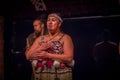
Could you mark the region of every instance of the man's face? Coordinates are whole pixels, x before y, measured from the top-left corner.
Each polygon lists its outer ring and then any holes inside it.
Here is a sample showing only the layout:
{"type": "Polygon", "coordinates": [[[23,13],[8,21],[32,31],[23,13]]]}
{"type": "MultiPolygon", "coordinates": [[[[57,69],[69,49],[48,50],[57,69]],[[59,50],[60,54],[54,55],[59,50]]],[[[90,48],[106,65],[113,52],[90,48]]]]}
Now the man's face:
{"type": "Polygon", "coordinates": [[[33,23],[34,29],[35,31],[40,32],[41,32],[42,28],[42,22],[41,24],[40,20],[35,20],[33,23]]]}

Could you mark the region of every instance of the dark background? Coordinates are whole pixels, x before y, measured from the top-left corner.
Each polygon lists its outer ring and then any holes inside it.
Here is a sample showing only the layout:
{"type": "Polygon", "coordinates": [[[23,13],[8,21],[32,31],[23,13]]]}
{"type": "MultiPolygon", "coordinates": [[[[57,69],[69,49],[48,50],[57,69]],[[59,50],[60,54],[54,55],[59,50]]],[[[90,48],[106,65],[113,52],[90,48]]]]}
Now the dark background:
{"type": "MultiPolygon", "coordinates": [[[[120,33],[120,28],[119,30],[120,22],[120,4],[118,0],[72,0],[74,1],[66,0],[44,0],[45,3],[47,7],[47,11],[43,12],[39,11],[36,11],[30,0],[13,0],[11,1],[5,1],[0,4],[4,3],[4,5],[1,5],[1,9],[5,8],[4,9],[8,15],[4,16],[5,21],[4,28],[5,51],[4,56],[5,54],[5,80],[29,80],[30,78],[31,69],[30,64],[26,59],[24,54],[25,48],[25,44],[26,38],[33,30],[32,22],[35,17],[38,16],[42,13],[48,13],[52,11],[60,12],[62,14],[64,21],[62,28],[63,31],[71,36],[73,40],[75,48],[74,56],[76,63],[75,62],[75,67],[73,69],[73,80],[84,80],[93,79],[97,80],[96,73],[92,54],[92,50],[95,43],[99,41],[99,36],[101,32],[105,29],[106,29],[110,30],[112,34],[112,39],[110,39],[118,44],[120,33]]],[[[117,72],[112,72],[115,73],[117,72]]]]}
{"type": "MultiPolygon", "coordinates": [[[[65,0],[44,0],[44,4],[45,3],[47,8],[47,12],[53,11],[57,11],[61,13],[62,13],[63,16],[68,17],[77,16],[75,17],[80,16],[89,16],[102,15],[119,14],[120,12],[120,1],[118,0],[96,0],[98,1],[94,0],[71,0],[73,1],[65,0]]],[[[5,12],[7,15],[15,16],[19,17],[18,16],[22,18],[25,17],[32,17],[36,16],[37,13],[35,9],[34,4],[33,6],[30,0],[8,0],[10,1],[1,0],[0,3],[1,14],[5,12]]]]}

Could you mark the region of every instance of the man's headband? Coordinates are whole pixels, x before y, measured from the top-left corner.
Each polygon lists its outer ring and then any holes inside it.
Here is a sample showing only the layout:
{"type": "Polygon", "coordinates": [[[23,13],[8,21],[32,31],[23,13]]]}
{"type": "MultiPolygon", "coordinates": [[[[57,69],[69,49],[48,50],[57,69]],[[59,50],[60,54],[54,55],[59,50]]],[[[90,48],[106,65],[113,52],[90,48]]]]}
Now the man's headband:
{"type": "Polygon", "coordinates": [[[57,14],[56,13],[52,13],[47,16],[49,17],[54,17],[58,19],[62,22],[63,22],[62,18],[57,14]]]}

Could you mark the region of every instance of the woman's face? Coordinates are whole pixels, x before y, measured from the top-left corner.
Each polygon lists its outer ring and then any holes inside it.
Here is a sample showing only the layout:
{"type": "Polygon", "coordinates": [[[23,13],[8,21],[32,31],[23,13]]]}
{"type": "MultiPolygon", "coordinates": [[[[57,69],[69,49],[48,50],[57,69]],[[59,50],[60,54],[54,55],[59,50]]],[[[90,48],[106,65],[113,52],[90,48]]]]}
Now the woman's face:
{"type": "Polygon", "coordinates": [[[43,27],[41,22],[39,21],[41,20],[36,20],[33,22],[34,30],[40,32],[41,32],[41,31],[43,27]]]}
{"type": "Polygon", "coordinates": [[[55,31],[60,29],[61,23],[62,22],[58,21],[60,20],[55,17],[51,17],[53,16],[49,17],[48,16],[47,23],[47,27],[48,31],[55,31]]]}

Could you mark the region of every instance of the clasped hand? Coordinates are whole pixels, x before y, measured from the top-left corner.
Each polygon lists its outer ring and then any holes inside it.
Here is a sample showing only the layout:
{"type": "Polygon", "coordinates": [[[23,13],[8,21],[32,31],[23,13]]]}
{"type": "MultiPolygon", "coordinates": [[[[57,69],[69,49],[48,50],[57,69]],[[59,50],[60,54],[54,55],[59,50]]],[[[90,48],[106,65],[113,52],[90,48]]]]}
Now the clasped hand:
{"type": "Polygon", "coordinates": [[[37,52],[36,54],[36,58],[39,58],[37,59],[42,58],[46,58],[47,52],[45,51],[40,51],[42,52],[37,52]]]}
{"type": "Polygon", "coordinates": [[[43,44],[39,46],[35,49],[35,53],[34,53],[31,55],[35,58],[45,58],[46,56],[46,52],[47,54],[46,50],[51,47],[50,44],[51,43],[43,43],[43,44]]]}
{"type": "Polygon", "coordinates": [[[43,43],[39,48],[41,48],[39,49],[43,51],[46,50],[51,47],[50,44],[51,43],[45,43],[47,42],[43,43]]]}

